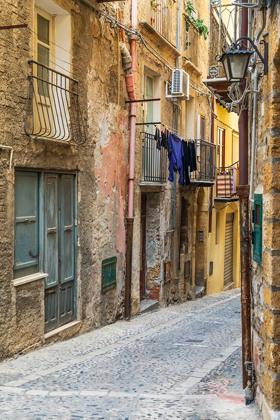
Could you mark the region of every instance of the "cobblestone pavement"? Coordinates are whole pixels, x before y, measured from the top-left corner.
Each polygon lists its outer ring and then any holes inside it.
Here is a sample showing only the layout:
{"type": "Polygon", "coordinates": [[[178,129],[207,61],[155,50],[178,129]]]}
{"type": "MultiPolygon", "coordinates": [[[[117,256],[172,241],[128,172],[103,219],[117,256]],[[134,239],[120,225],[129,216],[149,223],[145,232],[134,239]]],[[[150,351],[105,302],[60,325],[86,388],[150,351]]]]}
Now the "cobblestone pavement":
{"type": "Polygon", "coordinates": [[[100,329],[64,342],[48,346],[23,356],[11,359],[0,364],[0,419],[33,419],[37,420],[50,419],[179,419],[202,420],[261,420],[256,404],[245,406],[241,381],[240,294],[238,289],[205,297],[201,299],[170,307],[136,317],[129,322],[120,321],[100,329]]]}

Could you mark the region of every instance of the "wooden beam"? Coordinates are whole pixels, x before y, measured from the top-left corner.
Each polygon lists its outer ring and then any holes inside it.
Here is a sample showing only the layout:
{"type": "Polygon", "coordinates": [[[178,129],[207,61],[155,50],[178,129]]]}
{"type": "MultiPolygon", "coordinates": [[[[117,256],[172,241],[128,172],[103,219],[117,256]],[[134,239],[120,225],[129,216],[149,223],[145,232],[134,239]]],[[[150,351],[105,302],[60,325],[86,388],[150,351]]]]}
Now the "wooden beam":
{"type": "Polygon", "coordinates": [[[125,101],[125,103],[131,103],[146,102],[159,101],[162,99],[158,98],[154,98],[156,99],[143,99],[139,100],[125,101]]]}
{"type": "Polygon", "coordinates": [[[0,30],[7,30],[12,29],[23,28],[27,28],[27,24],[20,24],[16,25],[12,25],[4,26],[0,26],[0,30]]]}

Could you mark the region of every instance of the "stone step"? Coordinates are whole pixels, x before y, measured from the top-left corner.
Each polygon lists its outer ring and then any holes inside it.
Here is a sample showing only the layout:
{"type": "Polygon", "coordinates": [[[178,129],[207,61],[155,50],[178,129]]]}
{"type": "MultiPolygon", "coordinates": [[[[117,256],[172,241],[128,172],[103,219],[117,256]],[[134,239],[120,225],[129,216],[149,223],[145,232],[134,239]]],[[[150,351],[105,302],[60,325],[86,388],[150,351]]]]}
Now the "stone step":
{"type": "Polygon", "coordinates": [[[196,298],[200,298],[204,296],[205,294],[205,287],[203,286],[196,286],[195,288],[195,292],[196,298]]]}
{"type": "Polygon", "coordinates": [[[145,299],[140,302],[140,314],[147,313],[145,312],[150,312],[155,310],[158,309],[158,301],[153,299],[145,299]]]}

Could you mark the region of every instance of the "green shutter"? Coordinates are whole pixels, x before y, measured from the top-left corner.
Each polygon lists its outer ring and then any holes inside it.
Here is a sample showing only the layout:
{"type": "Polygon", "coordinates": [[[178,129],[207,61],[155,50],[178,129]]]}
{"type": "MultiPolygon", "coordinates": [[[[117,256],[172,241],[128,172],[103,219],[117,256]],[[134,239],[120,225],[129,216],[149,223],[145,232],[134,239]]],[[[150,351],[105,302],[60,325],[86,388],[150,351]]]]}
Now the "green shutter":
{"type": "Polygon", "coordinates": [[[38,173],[32,172],[16,171],[15,176],[15,257],[14,270],[23,270],[14,274],[17,278],[22,275],[30,274],[38,270],[38,173]]]}
{"type": "Polygon", "coordinates": [[[107,291],[116,287],[116,275],[117,257],[113,257],[102,261],[102,293],[107,292],[107,291]]]}
{"type": "Polygon", "coordinates": [[[255,194],[254,197],[254,234],[253,255],[253,260],[259,264],[262,265],[262,232],[263,204],[262,195],[260,194],[255,194]]]}
{"type": "Polygon", "coordinates": [[[69,281],[74,280],[74,263],[75,259],[74,240],[74,175],[62,175],[61,178],[61,254],[61,284],[69,281]]]}
{"type": "Polygon", "coordinates": [[[46,279],[46,287],[52,287],[58,284],[58,278],[59,274],[58,265],[58,195],[58,174],[46,174],[45,177],[44,205],[45,213],[44,217],[45,219],[44,230],[45,228],[45,238],[44,261],[44,271],[50,275],[46,279]]]}

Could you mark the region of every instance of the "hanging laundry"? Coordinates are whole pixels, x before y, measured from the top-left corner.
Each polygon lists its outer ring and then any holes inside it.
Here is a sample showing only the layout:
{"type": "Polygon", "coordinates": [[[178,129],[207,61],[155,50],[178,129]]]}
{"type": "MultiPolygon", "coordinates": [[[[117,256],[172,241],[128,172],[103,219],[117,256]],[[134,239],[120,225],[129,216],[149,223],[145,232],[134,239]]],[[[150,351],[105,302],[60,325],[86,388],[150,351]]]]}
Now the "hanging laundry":
{"type": "Polygon", "coordinates": [[[161,150],[161,139],[160,132],[159,128],[156,128],[155,133],[154,140],[155,138],[156,144],[156,148],[159,150],[161,150]]]}
{"type": "Polygon", "coordinates": [[[161,145],[164,149],[168,150],[168,137],[166,131],[167,130],[162,130],[161,135],[161,145]]]}
{"type": "Polygon", "coordinates": [[[190,161],[189,146],[188,142],[184,141],[182,142],[184,155],[183,158],[183,185],[189,185],[190,183],[189,170],[190,172],[190,161]]]}
{"type": "Polygon", "coordinates": [[[184,185],[183,171],[183,163],[182,159],[184,155],[182,142],[180,138],[176,135],[172,133],[170,133],[169,138],[169,162],[170,160],[169,167],[169,175],[168,180],[172,182],[174,181],[174,173],[172,172],[179,172],[179,183],[180,185],[184,185]]]}
{"type": "Polygon", "coordinates": [[[197,170],[196,153],[195,147],[195,143],[191,141],[192,142],[188,142],[188,146],[189,160],[190,172],[193,172],[197,170]]]}

